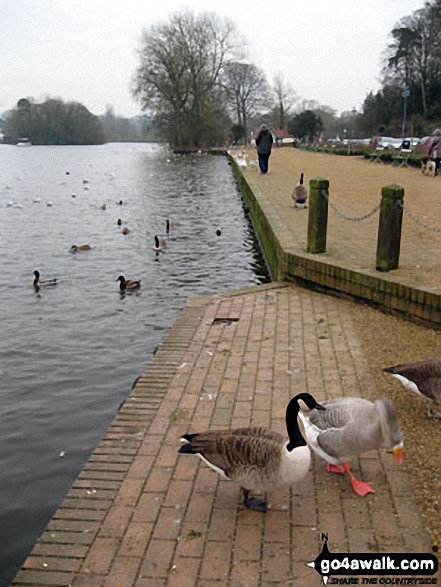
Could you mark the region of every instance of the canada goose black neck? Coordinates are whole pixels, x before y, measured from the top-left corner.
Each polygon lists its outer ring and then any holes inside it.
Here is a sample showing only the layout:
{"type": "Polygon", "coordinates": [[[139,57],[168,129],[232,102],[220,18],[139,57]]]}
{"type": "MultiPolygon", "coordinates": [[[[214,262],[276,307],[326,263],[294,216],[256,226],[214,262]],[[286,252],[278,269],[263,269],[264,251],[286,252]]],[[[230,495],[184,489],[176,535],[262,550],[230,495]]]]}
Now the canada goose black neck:
{"type": "Polygon", "coordinates": [[[34,281],[33,283],[35,287],[36,285],[37,287],[40,276],[40,275],[39,271],[35,270],[33,273],[35,277],[34,281]]]}
{"type": "Polygon", "coordinates": [[[159,239],[157,235],[156,234],[154,238],[155,242],[155,247],[158,248],[159,248],[160,242],[159,244],[159,239]]]}
{"type": "Polygon", "coordinates": [[[170,230],[170,223],[168,219],[166,221],[166,232],[168,233],[170,230]]]}
{"type": "Polygon", "coordinates": [[[311,409],[315,409],[324,410],[325,408],[316,402],[316,400],[308,393],[301,393],[292,398],[287,407],[285,419],[289,438],[289,442],[286,447],[289,452],[290,452],[297,447],[308,445],[301,432],[298,423],[297,418],[299,411],[299,400],[303,400],[306,405],[311,409]]]}
{"type": "Polygon", "coordinates": [[[303,179],[304,175],[305,174],[301,173],[300,178],[300,185],[303,185],[303,179]]]}

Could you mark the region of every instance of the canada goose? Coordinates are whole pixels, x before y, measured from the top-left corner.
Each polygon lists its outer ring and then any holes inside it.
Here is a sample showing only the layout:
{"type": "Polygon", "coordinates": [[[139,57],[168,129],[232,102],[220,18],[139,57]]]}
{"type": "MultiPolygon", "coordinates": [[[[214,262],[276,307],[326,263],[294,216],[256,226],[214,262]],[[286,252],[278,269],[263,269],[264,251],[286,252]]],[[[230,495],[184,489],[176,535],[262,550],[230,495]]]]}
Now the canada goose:
{"type": "Polygon", "coordinates": [[[141,280],[126,280],[124,276],[120,275],[117,279],[116,281],[120,281],[120,289],[121,291],[138,289],[139,288],[141,284],[141,280]]]}
{"type": "Polygon", "coordinates": [[[166,219],[166,231],[167,235],[170,231],[170,230],[174,229],[176,225],[168,219],[166,219]]]}
{"type": "Polygon", "coordinates": [[[153,250],[157,251],[161,251],[165,249],[167,245],[166,240],[158,237],[159,236],[155,235],[154,240],[153,250]]]}
{"type": "Polygon", "coordinates": [[[34,287],[45,286],[53,286],[57,284],[59,280],[56,278],[48,278],[40,279],[40,275],[39,271],[35,270],[33,273],[35,277],[34,281],[33,282],[34,287]]]}
{"type": "Polygon", "coordinates": [[[123,235],[126,235],[130,233],[130,229],[126,227],[124,227],[121,231],[123,235]]]}
{"type": "MultiPolygon", "coordinates": [[[[431,401],[437,406],[441,406],[441,359],[437,358],[430,358],[425,360],[392,366],[382,369],[386,372],[390,373],[400,381],[408,389],[431,401]]],[[[441,418],[441,410],[439,411],[429,408],[428,415],[432,418],[441,418]]]]}
{"type": "Polygon", "coordinates": [[[106,203],[104,203],[100,206],[102,210],[106,210],[106,203]]]}
{"type": "Polygon", "coordinates": [[[373,403],[362,398],[354,397],[343,397],[323,402],[324,412],[309,411],[301,412],[300,417],[303,423],[308,444],[317,454],[327,461],[327,471],[341,473],[347,472],[354,491],[359,495],[363,496],[374,491],[369,483],[356,479],[350,468],[349,459],[372,449],[378,449],[383,446],[392,449],[398,462],[402,463],[402,451],[404,436],[396,417],[396,409],[393,403],[387,397],[381,397],[373,403]]]}
{"type": "Polygon", "coordinates": [[[117,225],[120,226],[122,225],[122,221],[119,217],[117,220],[117,225]]]}
{"type": "Polygon", "coordinates": [[[301,205],[306,209],[306,203],[308,196],[307,191],[303,184],[304,173],[301,173],[299,182],[294,188],[292,193],[292,197],[294,201],[294,208],[296,209],[301,205]]]}
{"type": "Polygon", "coordinates": [[[181,439],[185,444],[178,450],[182,454],[196,454],[211,468],[225,478],[235,481],[241,486],[244,492],[244,507],[263,512],[267,511],[267,502],[249,496],[250,491],[264,493],[301,480],[308,472],[310,461],[310,451],[300,431],[297,419],[300,399],[311,409],[324,410],[309,393],[301,393],[292,398],[286,409],[286,423],[289,441],[280,434],[265,428],[257,427],[210,431],[192,434],[184,434],[181,439]]]}
{"type": "Polygon", "coordinates": [[[72,253],[91,250],[92,247],[90,245],[86,244],[84,245],[79,245],[81,246],[73,245],[71,246],[70,251],[72,253]]]}

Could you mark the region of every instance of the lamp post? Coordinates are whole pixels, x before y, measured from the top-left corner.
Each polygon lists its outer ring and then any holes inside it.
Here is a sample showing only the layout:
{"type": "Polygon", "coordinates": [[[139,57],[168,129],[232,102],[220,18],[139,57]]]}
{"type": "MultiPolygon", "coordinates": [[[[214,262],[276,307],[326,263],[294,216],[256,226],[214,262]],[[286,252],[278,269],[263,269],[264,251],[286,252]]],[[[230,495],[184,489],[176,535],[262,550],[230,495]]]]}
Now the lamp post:
{"type": "Polygon", "coordinates": [[[354,141],[355,137],[355,133],[356,119],[356,112],[357,112],[355,107],[353,107],[352,112],[352,137],[351,137],[354,141]]]}
{"type": "Polygon", "coordinates": [[[407,99],[410,93],[410,89],[408,85],[406,85],[402,91],[402,95],[404,99],[403,112],[403,118],[402,135],[402,139],[404,140],[406,136],[406,125],[407,105],[407,99]]]}

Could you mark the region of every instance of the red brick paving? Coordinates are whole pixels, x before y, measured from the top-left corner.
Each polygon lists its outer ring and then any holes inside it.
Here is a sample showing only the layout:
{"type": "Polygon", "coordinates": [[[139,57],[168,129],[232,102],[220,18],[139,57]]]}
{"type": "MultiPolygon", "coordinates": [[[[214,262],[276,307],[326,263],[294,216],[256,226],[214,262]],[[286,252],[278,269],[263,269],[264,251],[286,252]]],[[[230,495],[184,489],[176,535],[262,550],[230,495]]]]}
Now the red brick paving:
{"type": "Polygon", "coordinates": [[[178,453],[180,435],[205,428],[218,429],[229,426],[265,425],[284,433],[285,406],[293,394],[307,390],[321,400],[347,394],[371,397],[378,395],[351,318],[350,303],[289,285],[275,284],[190,301],[129,397],[15,579],[14,586],[41,585],[100,587],[226,587],[317,586],[322,583],[318,574],[304,564],[319,555],[321,532],[329,533],[329,550],[343,552],[430,552],[431,545],[419,511],[414,502],[406,468],[399,468],[390,454],[373,452],[353,462],[354,470],[371,481],[377,492],[363,499],[353,493],[345,476],[327,474],[323,460],[313,457],[311,470],[301,484],[269,494],[271,507],[266,516],[243,508],[239,487],[216,476],[196,458],[178,453]],[[213,324],[213,318],[239,317],[239,322],[213,324]]]}

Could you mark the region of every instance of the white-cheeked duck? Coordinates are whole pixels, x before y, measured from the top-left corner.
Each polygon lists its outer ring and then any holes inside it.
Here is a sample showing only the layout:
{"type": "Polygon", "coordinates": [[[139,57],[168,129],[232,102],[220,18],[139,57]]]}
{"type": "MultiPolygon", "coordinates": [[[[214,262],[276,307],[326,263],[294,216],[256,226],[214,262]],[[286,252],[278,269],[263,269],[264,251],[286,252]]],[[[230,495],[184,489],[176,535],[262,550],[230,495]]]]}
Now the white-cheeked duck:
{"type": "Polygon", "coordinates": [[[430,418],[441,418],[441,358],[430,358],[425,360],[400,364],[382,369],[391,374],[396,378],[408,389],[416,393],[422,397],[432,402],[434,405],[439,406],[439,411],[433,408],[429,408],[428,414],[430,418]]]}
{"type": "Polygon", "coordinates": [[[392,401],[385,397],[380,397],[373,403],[365,399],[357,397],[343,397],[321,402],[326,410],[318,412],[314,410],[300,412],[300,417],[303,423],[308,444],[314,451],[327,462],[327,471],[337,473],[347,473],[353,489],[358,495],[363,496],[374,491],[369,483],[356,479],[350,468],[350,459],[370,450],[377,449],[384,447],[392,449],[398,462],[402,463],[404,436],[397,419],[396,408],[392,401]]]}
{"type": "Polygon", "coordinates": [[[301,393],[292,398],[286,409],[286,425],[289,439],[264,427],[256,427],[208,431],[191,434],[184,434],[181,439],[185,444],[180,448],[179,453],[196,455],[212,469],[223,477],[238,483],[244,491],[244,507],[263,512],[267,511],[267,503],[254,497],[250,496],[250,492],[262,494],[302,480],[308,471],[310,463],[310,451],[300,430],[297,418],[299,410],[299,400],[303,401],[312,411],[325,409],[308,393],[301,393]]]}

